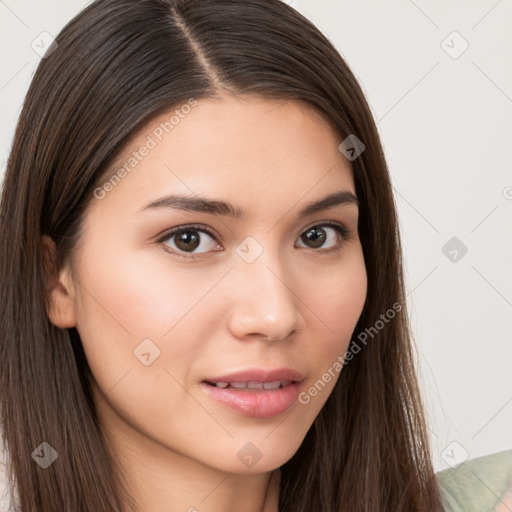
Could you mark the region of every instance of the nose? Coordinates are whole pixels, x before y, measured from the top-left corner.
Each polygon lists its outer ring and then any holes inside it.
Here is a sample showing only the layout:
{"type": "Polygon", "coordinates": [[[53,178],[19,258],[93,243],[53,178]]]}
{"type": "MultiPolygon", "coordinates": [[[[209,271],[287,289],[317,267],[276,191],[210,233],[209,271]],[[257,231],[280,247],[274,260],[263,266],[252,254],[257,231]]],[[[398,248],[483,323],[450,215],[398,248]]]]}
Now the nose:
{"type": "Polygon", "coordinates": [[[248,263],[240,259],[236,263],[230,277],[230,281],[227,285],[230,291],[229,304],[229,328],[234,337],[241,339],[248,339],[259,338],[275,341],[287,339],[291,334],[303,328],[303,318],[298,307],[301,303],[300,299],[293,291],[293,276],[283,270],[284,266],[277,253],[273,255],[266,249],[261,256],[254,262],[248,263]]]}

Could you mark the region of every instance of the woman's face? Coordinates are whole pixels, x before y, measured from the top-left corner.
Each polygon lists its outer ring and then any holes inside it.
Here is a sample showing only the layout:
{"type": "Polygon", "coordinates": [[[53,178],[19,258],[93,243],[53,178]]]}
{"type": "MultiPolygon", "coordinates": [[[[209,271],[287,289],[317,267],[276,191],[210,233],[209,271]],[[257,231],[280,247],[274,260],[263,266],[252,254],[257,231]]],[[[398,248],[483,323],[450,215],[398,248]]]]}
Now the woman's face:
{"type": "Polygon", "coordinates": [[[245,97],[195,100],[153,120],[129,143],[98,188],[84,218],[83,231],[68,270],[60,275],[66,294],[54,289],[50,319],[60,327],[77,326],[93,376],[93,389],[102,426],[114,440],[162,461],[181,459],[236,473],[269,471],[285,463],[298,448],[339,378],[339,358],[346,350],[365,301],[367,284],[363,254],[357,230],[358,211],[350,165],[338,149],[340,141],[321,117],[297,103],[245,97]],[[322,200],[339,193],[338,199],[322,205],[322,200]]]}

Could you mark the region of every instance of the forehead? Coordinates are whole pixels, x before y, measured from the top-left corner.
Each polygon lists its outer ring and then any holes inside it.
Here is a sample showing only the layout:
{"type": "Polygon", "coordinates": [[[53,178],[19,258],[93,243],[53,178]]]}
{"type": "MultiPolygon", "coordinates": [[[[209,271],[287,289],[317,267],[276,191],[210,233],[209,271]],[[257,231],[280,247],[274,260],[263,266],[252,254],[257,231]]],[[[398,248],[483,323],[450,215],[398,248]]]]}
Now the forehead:
{"type": "Polygon", "coordinates": [[[253,199],[259,194],[265,197],[290,195],[297,200],[308,191],[319,188],[323,191],[338,188],[354,191],[351,165],[338,149],[339,137],[323,116],[302,102],[264,99],[252,96],[229,97],[188,101],[174,107],[152,119],[131,137],[105,172],[99,185],[106,184],[109,190],[108,196],[111,200],[123,193],[132,195],[135,202],[150,199],[166,190],[178,190],[192,194],[206,193],[216,195],[237,194],[240,198],[253,199]]]}

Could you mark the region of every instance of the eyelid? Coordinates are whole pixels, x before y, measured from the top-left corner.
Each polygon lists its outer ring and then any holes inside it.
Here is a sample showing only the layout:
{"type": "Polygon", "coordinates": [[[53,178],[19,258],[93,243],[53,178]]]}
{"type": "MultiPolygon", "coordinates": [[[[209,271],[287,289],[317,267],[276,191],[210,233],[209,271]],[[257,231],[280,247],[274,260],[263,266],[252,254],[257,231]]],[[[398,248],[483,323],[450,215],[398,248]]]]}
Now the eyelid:
{"type": "Polygon", "coordinates": [[[210,228],[203,225],[193,224],[184,224],[167,230],[162,233],[157,237],[156,242],[160,243],[174,235],[183,231],[190,230],[194,230],[198,231],[205,232],[213,238],[217,239],[222,240],[221,236],[210,228]]]}
{"type": "Polygon", "coordinates": [[[344,232],[348,233],[350,231],[344,223],[338,221],[330,220],[319,220],[321,221],[316,221],[304,229],[301,233],[310,229],[314,227],[318,227],[327,226],[341,228],[344,232]]]}

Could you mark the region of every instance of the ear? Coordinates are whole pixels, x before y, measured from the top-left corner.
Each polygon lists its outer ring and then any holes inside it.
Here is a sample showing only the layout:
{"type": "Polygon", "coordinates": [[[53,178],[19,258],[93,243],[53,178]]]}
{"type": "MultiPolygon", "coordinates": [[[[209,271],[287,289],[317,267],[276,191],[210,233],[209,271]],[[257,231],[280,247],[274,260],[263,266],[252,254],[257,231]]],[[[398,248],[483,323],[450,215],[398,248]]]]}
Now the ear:
{"type": "Polygon", "coordinates": [[[46,288],[49,300],[49,305],[47,311],[48,317],[53,324],[60,328],[67,328],[76,326],[75,299],[75,290],[70,272],[67,267],[59,271],[56,268],[56,246],[54,241],[46,235],[42,236],[42,248],[44,261],[46,288]]]}

